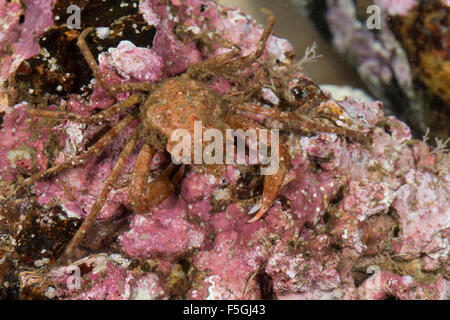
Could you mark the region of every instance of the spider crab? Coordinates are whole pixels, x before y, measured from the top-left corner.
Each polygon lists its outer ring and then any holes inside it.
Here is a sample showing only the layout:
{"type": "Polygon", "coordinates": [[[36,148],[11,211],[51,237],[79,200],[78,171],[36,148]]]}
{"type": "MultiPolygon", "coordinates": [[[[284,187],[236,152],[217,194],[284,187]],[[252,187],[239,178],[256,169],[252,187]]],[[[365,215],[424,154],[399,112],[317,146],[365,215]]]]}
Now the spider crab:
{"type": "MultiPolygon", "coordinates": [[[[85,39],[94,28],[86,28],[79,36],[77,44],[90,67],[98,84],[110,95],[128,92],[133,93],[129,98],[117,103],[98,113],[85,117],[73,113],[32,109],[28,111],[35,116],[68,120],[89,125],[96,125],[108,120],[116,114],[124,117],[93,145],[83,152],[66,161],[34,175],[23,181],[21,185],[28,186],[45,177],[57,174],[61,171],[80,166],[103,149],[128,126],[139,120],[133,136],[128,140],[88,215],[65,250],[65,256],[70,256],[104,206],[109,193],[114,187],[129,157],[140,140],[144,138],[146,142],[138,154],[129,188],[129,202],[136,213],[143,213],[160,204],[174,192],[175,186],[183,177],[185,165],[177,166],[170,164],[156,180],[148,182],[151,161],[157,151],[164,150],[171,151],[168,145],[168,138],[174,130],[181,128],[193,132],[195,121],[201,121],[207,127],[223,130],[227,128],[244,130],[253,129],[258,131],[266,128],[242,115],[242,111],[260,114],[297,127],[308,132],[323,131],[360,138],[359,132],[349,129],[315,123],[296,113],[246,104],[221,96],[201,81],[205,73],[226,77],[234,72],[248,68],[262,56],[276,19],[267,11],[269,17],[263,32],[258,42],[256,52],[247,56],[240,56],[239,48],[233,48],[226,53],[212,57],[191,67],[182,75],[166,79],[156,84],[143,82],[122,84],[113,86],[108,85],[87,45],[85,39]],[[139,114],[133,114],[126,111],[133,106],[139,106],[139,114]]],[[[275,201],[283,181],[290,167],[290,157],[286,148],[279,144],[279,171],[265,177],[260,209],[250,223],[259,220],[275,201]]]]}

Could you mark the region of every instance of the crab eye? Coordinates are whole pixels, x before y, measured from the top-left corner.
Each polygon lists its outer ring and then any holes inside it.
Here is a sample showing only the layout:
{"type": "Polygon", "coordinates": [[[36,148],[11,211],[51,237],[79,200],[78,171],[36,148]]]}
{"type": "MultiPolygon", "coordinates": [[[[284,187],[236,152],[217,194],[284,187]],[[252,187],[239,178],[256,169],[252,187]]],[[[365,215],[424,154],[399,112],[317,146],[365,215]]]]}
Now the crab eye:
{"type": "Polygon", "coordinates": [[[318,95],[322,94],[322,93],[319,87],[312,83],[308,80],[305,79],[297,84],[294,88],[291,89],[291,93],[297,101],[298,100],[306,100],[311,99],[318,95]]]}
{"type": "Polygon", "coordinates": [[[307,79],[299,79],[297,84],[290,90],[291,101],[296,105],[302,105],[308,101],[317,99],[323,95],[323,93],[319,87],[307,79]]]}

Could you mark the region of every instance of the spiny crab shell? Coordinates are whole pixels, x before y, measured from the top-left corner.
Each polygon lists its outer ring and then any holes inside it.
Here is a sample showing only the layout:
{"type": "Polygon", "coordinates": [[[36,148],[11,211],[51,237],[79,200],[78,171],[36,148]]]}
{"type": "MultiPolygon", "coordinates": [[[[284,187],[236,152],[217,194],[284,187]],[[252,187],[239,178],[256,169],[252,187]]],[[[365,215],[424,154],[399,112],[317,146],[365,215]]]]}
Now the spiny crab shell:
{"type": "Polygon", "coordinates": [[[150,136],[151,142],[157,145],[163,145],[168,143],[167,147],[167,151],[171,152],[174,145],[178,143],[170,138],[175,130],[184,129],[193,135],[195,122],[201,122],[202,130],[213,129],[217,129],[224,132],[228,126],[223,120],[227,111],[225,103],[219,94],[200,82],[194,80],[177,78],[165,80],[158,89],[155,90],[145,102],[141,111],[144,125],[148,132],[156,131],[163,134],[155,137],[150,136]]]}

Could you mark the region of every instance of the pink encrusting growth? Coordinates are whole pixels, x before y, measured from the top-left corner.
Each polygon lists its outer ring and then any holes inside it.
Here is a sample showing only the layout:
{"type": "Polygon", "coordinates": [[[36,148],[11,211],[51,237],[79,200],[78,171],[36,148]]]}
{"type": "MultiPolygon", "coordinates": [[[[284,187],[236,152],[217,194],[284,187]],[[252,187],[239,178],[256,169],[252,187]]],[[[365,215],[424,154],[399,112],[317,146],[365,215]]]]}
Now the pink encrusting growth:
{"type": "MultiPolygon", "coordinates": [[[[413,169],[405,175],[406,184],[399,188],[396,194],[397,196],[393,205],[398,215],[401,230],[400,241],[395,243],[394,248],[394,252],[410,256],[415,257],[425,254],[433,260],[437,260],[446,263],[448,256],[448,234],[450,226],[450,199],[448,190],[449,176],[439,177],[433,175],[426,172],[421,172],[413,169]]],[[[439,266],[439,262],[433,265],[439,266]]]]}
{"type": "Polygon", "coordinates": [[[191,250],[202,246],[205,236],[202,228],[195,224],[187,221],[187,205],[185,201],[173,197],[168,199],[158,208],[153,210],[152,215],[135,215],[132,219],[129,232],[127,232],[120,237],[120,241],[123,248],[129,255],[140,258],[155,257],[163,258],[171,260],[177,259],[187,255],[191,250]]]}
{"type": "Polygon", "coordinates": [[[106,66],[116,71],[122,78],[132,80],[129,82],[140,82],[144,81],[149,82],[158,82],[162,80],[164,68],[162,57],[152,49],[141,48],[137,47],[132,43],[128,41],[121,41],[117,48],[113,48],[109,50],[108,54],[103,54],[99,56],[100,66],[106,66]]]}
{"type": "Polygon", "coordinates": [[[441,278],[430,284],[421,284],[416,281],[410,276],[402,276],[387,272],[377,271],[358,288],[358,294],[361,299],[370,300],[380,300],[391,297],[406,300],[426,299],[435,300],[443,300],[447,299],[448,284],[445,280],[441,278]]]}
{"type": "Polygon", "coordinates": [[[194,267],[199,271],[204,272],[205,276],[195,281],[188,295],[192,299],[261,299],[261,289],[256,277],[266,260],[267,248],[259,241],[267,235],[267,230],[261,222],[247,225],[248,216],[239,206],[230,205],[224,213],[219,213],[210,219],[217,234],[211,247],[200,251],[194,255],[193,260],[194,267]]]}
{"type": "Polygon", "coordinates": [[[33,137],[30,127],[33,123],[26,111],[26,104],[20,104],[8,110],[9,111],[3,118],[3,122],[1,130],[2,136],[0,140],[0,154],[1,180],[8,181],[14,180],[18,173],[23,173],[35,170],[41,170],[47,167],[48,163],[47,157],[43,151],[47,140],[49,136],[47,128],[41,132],[39,137],[33,137]]]}
{"type": "Polygon", "coordinates": [[[415,0],[399,0],[395,1],[387,0],[379,0],[375,2],[383,8],[383,10],[387,11],[389,15],[396,16],[396,15],[405,16],[409,13],[412,8],[417,5],[417,1],[415,0]]]}
{"type": "Polygon", "coordinates": [[[316,247],[309,251],[308,255],[293,252],[286,243],[280,242],[276,244],[273,252],[267,264],[266,271],[272,278],[274,282],[274,291],[279,299],[328,299],[351,298],[355,297],[354,289],[343,284],[337,268],[337,264],[339,257],[332,253],[330,247],[331,243],[330,238],[324,235],[314,239],[316,247]]]}
{"type": "MultiPolygon", "coordinates": [[[[410,299],[445,298],[447,293],[446,281],[442,275],[447,263],[450,207],[449,190],[448,154],[435,153],[424,143],[413,140],[409,128],[394,117],[385,117],[381,102],[365,103],[348,98],[340,103],[350,117],[362,123],[361,131],[372,140],[365,144],[330,133],[316,133],[306,136],[293,132],[287,132],[285,144],[291,156],[291,168],[276,203],[259,222],[247,224],[255,202],[248,203],[230,194],[233,188],[245,188],[246,174],[237,166],[223,166],[223,179],[190,166],[173,195],[157,208],[141,214],[132,214],[128,200],[130,176],[139,148],[130,157],[115,188],[110,194],[97,222],[112,220],[126,210],[130,224],[119,234],[117,242],[122,255],[93,255],[69,265],[48,271],[47,277],[53,285],[48,291],[49,296],[70,299],[163,299],[169,297],[166,280],[169,272],[133,272],[130,261],[157,261],[168,271],[179,261],[189,262],[190,288],[185,290],[186,297],[193,299],[257,299],[264,298],[293,299],[380,299],[392,296],[410,299]],[[389,268],[374,274],[366,272],[356,285],[351,272],[360,260],[380,255],[399,256],[406,261],[418,258],[427,270],[436,271],[436,281],[424,284],[410,275],[399,275],[389,268]],[[82,269],[80,290],[66,287],[74,266],[82,269]],[[225,203],[223,207],[214,206],[218,201],[225,203]]],[[[138,81],[158,82],[183,72],[191,65],[228,49],[216,44],[213,53],[201,52],[193,42],[182,42],[174,33],[174,26],[183,23],[193,35],[215,31],[226,40],[241,48],[244,55],[253,52],[262,30],[251,18],[236,9],[224,11],[220,5],[206,0],[171,1],[171,11],[165,1],[141,1],[140,10],[147,22],[157,27],[152,49],[142,48],[124,41],[99,57],[100,67],[110,84],[138,81]]],[[[10,180],[48,166],[50,162],[60,163],[86,148],[90,140],[108,125],[92,127],[61,120],[57,126],[31,126],[24,103],[8,109],[3,118],[0,158],[2,180],[10,180]],[[57,148],[48,144],[50,132],[59,143],[57,148]]],[[[60,204],[68,216],[86,217],[133,129],[133,124],[97,156],[78,168],[67,170],[55,177],[37,182],[34,189],[40,204],[60,204]]],[[[83,115],[109,107],[114,101],[96,86],[90,98],[92,104],[82,104],[76,96],[69,97],[66,106],[69,111],[83,115]]],[[[264,59],[286,61],[292,54],[292,46],[285,40],[271,36],[264,59]]],[[[232,88],[233,82],[216,77],[210,85],[224,95],[232,88]]],[[[161,151],[153,160],[152,170],[162,169],[171,157],[161,151]]],[[[283,99],[267,89],[262,95],[266,102],[276,104],[283,99]]],[[[36,275],[24,272],[22,284],[25,288],[36,275]]],[[[44,14],[38,26],[51,25],[44,14]]],[[[52,1],[42,1],[40,8],[51,6],[52,1]]],[[[35,42],[29,42],[30,50],[35,53],[35,42]]],[[[120,94],[119,99],[125,99],[130,94],[120,94]]],[[[22,56],[14,53],[14,59],[22,56]]]]}
{"type": "Polygon", "coordinates": [[[0,83],[6,80],[9,74],[14,72],[23,61],[37,54],[40,49],[37,39],[46,29],[54,24],[53,15],[51,11],[54,1],[26,0],[23,1],[23,8],[18,2],[14,1],[0,0],[0,83]],[[23,15],[23,23],[20,23],[20,16],[23,15]]]}
{"type": "Polygon", "coordinates": [[[69,298],[75,300],[144,300],[167,299],[168,295],[168,291],[159,278],[155,273],[147,272],[133,272],[127,269],[132,262],[117,254],[113,255],[98,254],[87,257],[70,265],[54,269],[46,275],[46,279],[41,279],[41,275],[30,272],[23,273],[21,276],[21,281],[25,286],[29,285],[47,283],[47,285],[44,291],[44,296],[49,299],[60,298],[69,298]]]}

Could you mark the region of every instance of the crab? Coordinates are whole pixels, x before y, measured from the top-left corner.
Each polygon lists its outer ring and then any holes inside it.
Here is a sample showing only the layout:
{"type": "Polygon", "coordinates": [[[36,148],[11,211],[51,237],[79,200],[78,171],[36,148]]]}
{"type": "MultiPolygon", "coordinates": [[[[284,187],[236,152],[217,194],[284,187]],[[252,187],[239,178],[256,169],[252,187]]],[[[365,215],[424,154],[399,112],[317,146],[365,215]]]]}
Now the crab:
{"type": "MultiPolygon", "coordinates": [[[[69,257],[101,211],[110,192],[114,187],[128,159],[141,139],[145,139],[145,143],[139,152],[133,171],[129,189],[129,202],[134,212],[144,213],[159,205],[173,193],[178,182],[183,178],[186,164],[176,165],[171,163],[156,180],[149,182],[150,164],[157,151],[172,151],[167,139],[176,129],[185,129],[193,133],[195,121],[201,121],[207,128],[216,128],[222,131],[228,128],[246,130],[250,129],[263,130],[264,126],[243,115],[242,111],[260,114],[296,126],[302,130],[327,132],[357,137],[359,133],[350,129],[318,124],[296,113],[245,103],[218,94],[202,81],[205,73],[225,77],[237,71],[249,68],[262,57],[268,40],[271,34],[275,19],[271,13],[266,11],[268,19],[258,43],[256,52],[246,56],[240,56],[240,49],[233,47],[228,52],[210,58],[190,67],[184,74],[164,80],[155,84],[145,82],[123,84],[112,86],[108,85],[86,43],[86,38],[94,29],[89,27],[80,33],[77,44],[93,73],[95,80],[111,97],[121,93],[132,93],[127,99],[119,102],[98,113],[85,117],[73,113],[33,109],[28,111],[35,116],[68,120],[94,126],[107,121],[118,114],[122,119],[93,145],[86,150],[66,161],[31,176],[22,182],[22,186],[30,186],[39,180],[68,169],[81,166],[89,159],[97,154],[125,129],[138,121],[132,136],[127,142],[105,183],[90,212],[65,249],[64,255],[69,257]],[[139,111],[136,115],[127,110],[138,105],[139,111]]],[[[279,144],[279,170],[274,174],[265,177],[260,207],[256,214],[249,222],[252,223],[260,219],[274,203],[290,166],[290,156],[286,147],[279,144]]]]}

